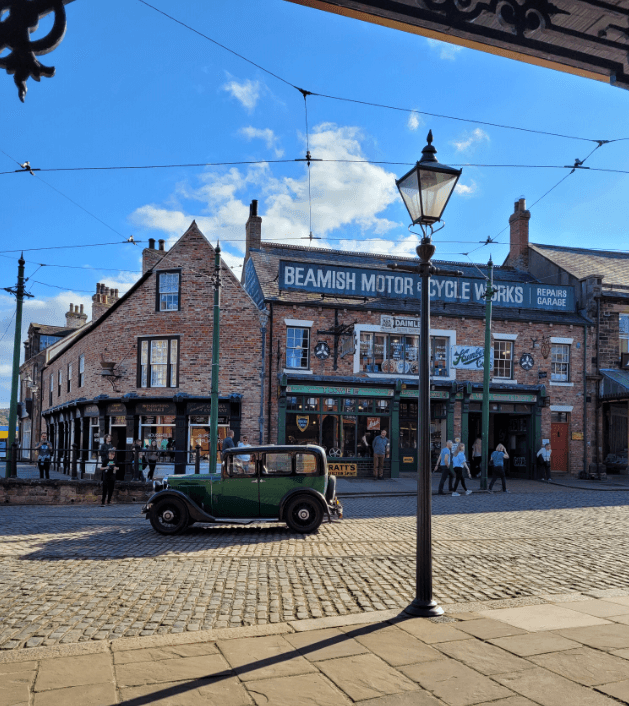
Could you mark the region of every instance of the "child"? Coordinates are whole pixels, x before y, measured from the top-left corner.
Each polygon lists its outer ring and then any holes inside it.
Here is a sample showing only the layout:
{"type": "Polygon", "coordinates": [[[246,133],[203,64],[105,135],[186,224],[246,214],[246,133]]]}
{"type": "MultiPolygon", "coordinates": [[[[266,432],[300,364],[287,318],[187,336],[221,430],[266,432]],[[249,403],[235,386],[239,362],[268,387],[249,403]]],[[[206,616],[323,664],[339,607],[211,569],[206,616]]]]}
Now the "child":
{"type": "Polygon", "coordinates": [[[107,495],[107,505],[111,504],[111,497],[112,497],[115,485],[116,475],[118,468],[115,464],[116,449],[111,449],[108,453],[108,461],[101,466],[103,487],[102,492],[101,508],[105,506],[105,499],[107,495]]]}

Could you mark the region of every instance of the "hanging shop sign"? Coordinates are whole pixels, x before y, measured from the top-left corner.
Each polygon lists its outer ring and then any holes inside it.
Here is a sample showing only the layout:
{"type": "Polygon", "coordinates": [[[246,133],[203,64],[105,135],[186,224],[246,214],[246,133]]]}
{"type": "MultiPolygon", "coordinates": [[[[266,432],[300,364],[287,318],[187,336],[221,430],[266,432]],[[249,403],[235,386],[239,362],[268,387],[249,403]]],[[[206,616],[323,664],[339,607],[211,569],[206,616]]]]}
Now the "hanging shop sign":
{"type": "Polygon", "coordinates": [[[341,463],[332,463],[328,462],[328,470],[329,474],[337,476],[357,476],[357,464],[341,463]]]}
{"type": "MultiPolygon", "coordinates": [[[[279,289],[303,291],[340,296],[348,296],[386,298],[419,302],[421,287],[421,277],[414,273],[394,273],[390,270],[382,270],[286,261],[280,261],[279,276],[279,289]]],[[[576,311],[573,287],[500,281],[494,283],[495,293],[492,300],[495,307],[522,308],[569,312],[576,311]]],[[[440,302],[485,304],[485,293],[486,283],[485,279],[466,277],[451,277],[435,275],[430,279],[430,300],[440,302]]]]}
{"type": "Polygon", "coordinates": [[[356,350],[356,335],[353,329],[346,334],[343,334],[340,338],[340,358],[342,359],[349,355],[353,355],[356,350]]]}

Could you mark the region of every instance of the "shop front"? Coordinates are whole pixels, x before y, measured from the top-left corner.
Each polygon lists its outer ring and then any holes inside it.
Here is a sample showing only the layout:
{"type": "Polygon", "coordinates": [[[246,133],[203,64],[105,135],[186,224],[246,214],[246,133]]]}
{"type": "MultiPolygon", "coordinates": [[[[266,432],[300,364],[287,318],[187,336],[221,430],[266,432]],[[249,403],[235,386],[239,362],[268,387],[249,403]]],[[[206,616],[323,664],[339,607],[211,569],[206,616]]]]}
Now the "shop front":
{"type": "MultiPolygon", "coordinates": [[[[208,472],[211,404],[210,398],[196,398],[180,395],[169,399],[149,401],[127,396],[119,401],[99,398],[72,403],[65,408],[49,410],[44,414],[52,434],[59,459],[69,456],[73,442],[78,446],[81,474],[96,477],[99,460],[99,449],[108,433],[112,438],[112,444],[117,450],[117,463],[124,468],[127,475],[132,474],[133,444],[139,438],[143,450],[153,446],[157,449],[160,475],[176,473],[194,473],[196,450],[200,446],[201,472],[208,472]]],[[[234,432],[236,441],[240,439],[241,416],[241,395],[219,398],[218,420],[219,424],[219,462],[220,458],[220,444],[230,427],[234,432]]]]}
{"type": "MultiPolygon", "coordinates": [[[[331,472],[340,475],[369,477],[373,472],[373,440],[384,430],[391,441],[390,456],[385,462],[385,473],[397,478],[401,470],[415,471],[417,466],[417,390],[408,389],[399,381],[394,381],[389,386],[364,384],[352,385],[318,383],[308,384],[289,381],[284,376],[280,386],[278,444],[315,444],[325,448],[331,472]]],[[[447,403],[451,394],[446,391],[432,391],[431,436],[436,455],[447,432],[447,403]]]]}

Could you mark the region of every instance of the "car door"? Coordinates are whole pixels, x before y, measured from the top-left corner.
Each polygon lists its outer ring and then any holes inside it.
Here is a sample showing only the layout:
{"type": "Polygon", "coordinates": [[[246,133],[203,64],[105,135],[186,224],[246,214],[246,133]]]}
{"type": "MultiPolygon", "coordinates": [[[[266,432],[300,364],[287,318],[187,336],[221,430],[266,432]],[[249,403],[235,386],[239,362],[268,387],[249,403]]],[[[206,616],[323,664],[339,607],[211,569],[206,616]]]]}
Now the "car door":
{"type": "Polygon", "coordinates": [[[268,452],[263,454],[260,463],[259,489],[260,505],[260,516],[266,518],[277,518],[279,514],[279,504],[285,494],[296,486],[293,474],[293,454],[289,452],[268,452]]]}
{"type": "Polygon", "coordinates": [[[212,491],[213,515],[217,518],[243,519],[260,517],[258,462],[253,454],[248,462],[242,462],[235,454],[224,454],[221,481],[212,484],[212,491]]]}

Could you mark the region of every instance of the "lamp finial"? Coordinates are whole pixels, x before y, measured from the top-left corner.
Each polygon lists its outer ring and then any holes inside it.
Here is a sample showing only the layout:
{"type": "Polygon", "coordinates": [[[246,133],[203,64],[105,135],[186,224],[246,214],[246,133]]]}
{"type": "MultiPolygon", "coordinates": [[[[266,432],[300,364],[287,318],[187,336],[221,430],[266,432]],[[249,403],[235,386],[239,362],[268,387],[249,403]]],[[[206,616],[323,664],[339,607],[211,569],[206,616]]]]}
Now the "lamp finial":
{"type": "Polygon", "coordinates": [[[433,137],[432,130],[429,131],[427,138],[427,145],[423,148],[422,153],[422,157],[420,162],[437,162],[435,155],[437,151],[435,147],[432,145],[433,137]]]}

